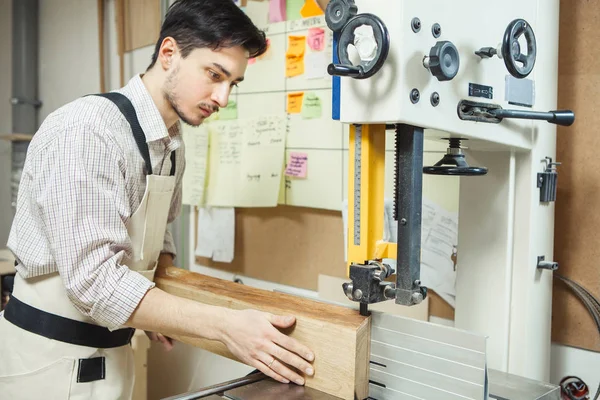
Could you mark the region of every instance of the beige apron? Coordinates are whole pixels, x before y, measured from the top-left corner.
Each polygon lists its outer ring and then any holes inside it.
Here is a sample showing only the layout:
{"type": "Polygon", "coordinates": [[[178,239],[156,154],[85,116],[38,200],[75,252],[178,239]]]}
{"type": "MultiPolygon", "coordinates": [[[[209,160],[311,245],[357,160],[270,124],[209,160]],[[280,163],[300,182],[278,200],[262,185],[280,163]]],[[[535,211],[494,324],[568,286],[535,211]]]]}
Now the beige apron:
{"type": "MultiPolygon", "coordinates": [[[[131,398],[134,384],[134,362],[131,345],[105,349],[99,349],[71,344],[46,338],[19,328],[0,316],[0,399],[23,400],[39,399],[52,400],[71,399],[75,400],[92,399],[110,400],[131,398]],[[103,357],[105,378],[89,382],[78,382],[78,371],[81,359],[103,357]]],[[[123,263],[152,281],[160,253],[163,248],[168,215],[175,184],[175,176],[147,175],[145,193],[138,208],[126,224],[133,250],[130,258],[126,259],[123,263]]],[[[16,275],[13,294],[20,301],[41,310],[79,321],[94,323],[90,318],[84,316],[75,308],[67,297],[61,277],[56,273],[25,280],[16,275]]]]}

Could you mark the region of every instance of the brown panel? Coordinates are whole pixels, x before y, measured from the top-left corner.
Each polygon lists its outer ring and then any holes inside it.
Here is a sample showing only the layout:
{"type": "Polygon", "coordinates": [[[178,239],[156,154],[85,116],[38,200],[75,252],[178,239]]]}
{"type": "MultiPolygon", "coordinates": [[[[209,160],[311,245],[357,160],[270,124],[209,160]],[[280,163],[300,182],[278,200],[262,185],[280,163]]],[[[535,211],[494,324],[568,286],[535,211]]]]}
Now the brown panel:
{"type": "MultiPolygon", "coordinates": [[[[215,262],[208,258],[195,257],[198,264],[258,279],[316,291],[318,287],[318,275],[323,274],[343,278],[347,277],[344,256],[343,223],[341,212],[289,206],[279,206],[275,208],[236,208],[235,254],[232,263],[215,262]]],[[[447,319],[454,320],[454,309],[433,291],[429,291],[430,295],[430,315],[447,319]]]]}
{"type": "MultiPolygon", "coordinates": [[[[296,324],[285,333],[306,345],[315,353],[314,368],[315,376],[305,376],[307,386],[346,400],[353,400],[356,396],[361,399],[368,396],[368,377],[370,346],[370,317],[363,317],[353,309],[300,298],[295,296],[258,289],[206,276],[174,267],[157,269],[155,280],[157,287],[171,294],[202,303],[234,309],[246,309],[250,308],[276,314],[293,314],[296,318],[296,324]]],[[[198,338],[175,336],[174,339],[231,358],[236,359],[222,343],[198,338]]]]}
{"type": "MultiPolygon", "coordinates": [[[[600,266],[597,261],[600,257],[600,214],[597,210],[600,204],[600,171],[597,167],[600,144],[600,116],[597,94],[600,84],[600,68],[596,60],[600,55],[600,32],[597,27],[600,20],[600,8],[597,1],[561,0],[559,63],[558,108],[575,110],[576,122],[572,127],[558,129],[557,146],[557,161],[564,163],[558,169],[559,173],[555,228],[555,258],[559,263],[559,273],[581,284],[596,296],[600,297],[600,266]]],[[[565,285],[555,279],[553,302],[552,339],[556,342],[590,350],[600,351],[600,342],[594,322],[585,308],[565,285]]]]}
{"type": "Polygon", "coordinates": [[[135,49],[155,44],[159,37],[160,31],[161,19],[160,0],[124,0],[124,20],[125,26],[124,51],[131,51],[135,49]]]}

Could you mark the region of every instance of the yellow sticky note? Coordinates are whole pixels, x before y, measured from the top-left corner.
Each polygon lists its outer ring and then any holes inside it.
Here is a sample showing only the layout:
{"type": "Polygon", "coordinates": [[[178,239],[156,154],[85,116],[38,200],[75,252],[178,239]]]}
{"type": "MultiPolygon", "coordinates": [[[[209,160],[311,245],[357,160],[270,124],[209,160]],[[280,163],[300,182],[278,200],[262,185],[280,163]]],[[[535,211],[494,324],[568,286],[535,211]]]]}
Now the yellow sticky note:
{"type": "Polygon", "coordinates": [[[295,114],[300,113],[302,109],[302,105],[304,94],[303,92],[299,92],[295,93],[289,93],[288,95],[287,108],[287,112],[291,114],[295,114]]]}
{"type": "Polygon", "coordinates": [[[286,54],[289,56],[296,56],[296,57],[304,55],[305,51],[306,36],[296,36],[290,35],[288,38],[288,49],[286,54]]]}
{"type": "Polygon", "coordinates": [[[323,10],[319,7],[315,0],[306,0],[303,7],[301,8],[300,13],[303,18],[315,17],[316,16],[322,15],[324,14],[323,10]]]}
{"type": "Polygon", "coordinates": [[[304,74],[304,58],[306,43],[306,36],[294,36],[292,35],[288,37],[288,49],[286,53],[286,77],[292,77],[304,74]]]}

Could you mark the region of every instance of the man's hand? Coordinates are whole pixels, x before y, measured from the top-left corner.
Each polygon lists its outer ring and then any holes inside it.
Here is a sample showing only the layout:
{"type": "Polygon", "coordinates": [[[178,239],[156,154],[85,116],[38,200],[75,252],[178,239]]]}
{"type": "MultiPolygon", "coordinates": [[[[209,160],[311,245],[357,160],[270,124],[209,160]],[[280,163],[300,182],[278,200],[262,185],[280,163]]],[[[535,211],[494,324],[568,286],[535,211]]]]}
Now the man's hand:
{"type": "Polygon", "coordinates": [[[149,337],[151,341],[156,341],[161,342],[166,351],[168,351],[172,350],[173,346],[173,339],[170,338],[159,333],[145,331],[147,336],[149,337]]]}
{"type": "Polygon", "coordinates": [[[282,333],[277,328],[287,328],[295,324],[295,318],[291,316],[279,316],[254,310],[229,310],[226,314],[222,341],[233,355],[243,362],[259,370],[274,379],[284,383],[294,382],[300,385],[304,385],[304,379],[294,371],[287,366],[289,365],[310,376],[314,374],[313,368],[308,361],[313,361],[314,356],[311,350],[297,341],[282,333]]]}

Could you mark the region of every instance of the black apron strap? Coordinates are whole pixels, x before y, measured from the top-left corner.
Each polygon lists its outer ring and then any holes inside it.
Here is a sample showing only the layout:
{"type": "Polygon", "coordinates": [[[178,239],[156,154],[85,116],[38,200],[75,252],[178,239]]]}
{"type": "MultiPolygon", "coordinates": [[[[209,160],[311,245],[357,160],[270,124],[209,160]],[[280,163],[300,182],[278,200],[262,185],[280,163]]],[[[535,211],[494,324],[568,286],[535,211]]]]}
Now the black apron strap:
{"type": "Polygon", "coordinates": [[[123,346],[130,343],[136,329],[131,328],[127,328],[111,331],[108,328],[80,321],[70,319],[43,311],[28,305],[22,302],[13,295],[7,303],[3,316],[6,320],[27,331],[51,339],[67,343],[95,348],[111,348],[123,346]]]}

